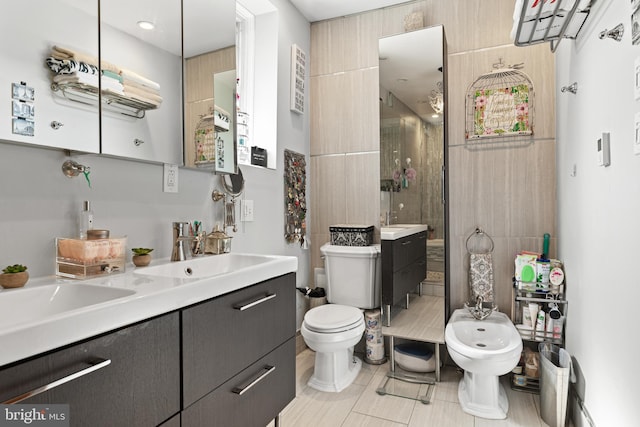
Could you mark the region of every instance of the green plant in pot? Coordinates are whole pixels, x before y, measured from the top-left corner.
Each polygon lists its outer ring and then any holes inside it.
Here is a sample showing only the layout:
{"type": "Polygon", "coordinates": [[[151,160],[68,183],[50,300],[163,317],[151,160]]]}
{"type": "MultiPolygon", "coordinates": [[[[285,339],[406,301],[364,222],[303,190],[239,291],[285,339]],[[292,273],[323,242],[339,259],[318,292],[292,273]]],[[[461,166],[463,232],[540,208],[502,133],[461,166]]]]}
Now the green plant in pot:
{"type": "Polygon", "coordinates": [[[0,285],[4,288],[16,288],[24,286],[27,282],[29,278],[29,273],[26,271],[28,267],[18,264],[8,266],[2,270],[4,274],[0,274],[0,285]]]}
{"type": "Polygon", "coordinates": [[[132,252],[135,254],[132,257],[132,261],[136,266],[141,267],[149,265],[151,261],[151,257],[150,253],[154,250],[151,248],[132,248],[132,252]]]}

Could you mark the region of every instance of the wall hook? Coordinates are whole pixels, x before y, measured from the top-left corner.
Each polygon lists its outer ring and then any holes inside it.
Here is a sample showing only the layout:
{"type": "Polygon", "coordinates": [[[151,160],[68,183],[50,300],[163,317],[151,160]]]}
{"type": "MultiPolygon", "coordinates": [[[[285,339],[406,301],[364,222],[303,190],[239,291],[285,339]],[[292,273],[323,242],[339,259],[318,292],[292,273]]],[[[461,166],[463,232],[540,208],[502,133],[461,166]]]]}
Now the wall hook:
{"type": "Polygon", "coordinates": [[[574,82],[574,83],[568,86],[564,86],[561,88],[561,92],[569,92],[573,94],[576,94],[578,89],[578,85],[577,82],[574,82]]]}
{"type": "Polygon", "coordinates": [[[624,25],[621,23],[615,27],[611,30],[606,30],[606,29],[600,33],[599,38],[603,39],[607,37],[611,38],[617,41],[621,41],[624,33],[624,25]]]}

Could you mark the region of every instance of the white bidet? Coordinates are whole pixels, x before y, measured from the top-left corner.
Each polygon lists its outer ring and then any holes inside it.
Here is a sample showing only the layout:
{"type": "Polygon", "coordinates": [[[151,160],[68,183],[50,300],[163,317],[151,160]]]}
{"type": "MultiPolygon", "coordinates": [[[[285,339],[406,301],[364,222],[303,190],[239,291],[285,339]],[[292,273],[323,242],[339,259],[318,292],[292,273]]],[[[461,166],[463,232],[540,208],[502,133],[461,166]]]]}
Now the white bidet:
{"type": "Polygon", "coordinates": [[[504,313],[494,312],[484,320],[477,320],[465,309],[459,309],[454,311],[445,329],[445,340],[449,354],[456,364],[464,370],[464,378],[460,381],[458,393],[460,403],[464,411],[472,415],[490,419],[506,419],[508,408],[508,400],[503,387],[499,382],[499,376],[510,372],[517,364],[520,358],[523,346],[521,337],[510,319],[504,313]]]}

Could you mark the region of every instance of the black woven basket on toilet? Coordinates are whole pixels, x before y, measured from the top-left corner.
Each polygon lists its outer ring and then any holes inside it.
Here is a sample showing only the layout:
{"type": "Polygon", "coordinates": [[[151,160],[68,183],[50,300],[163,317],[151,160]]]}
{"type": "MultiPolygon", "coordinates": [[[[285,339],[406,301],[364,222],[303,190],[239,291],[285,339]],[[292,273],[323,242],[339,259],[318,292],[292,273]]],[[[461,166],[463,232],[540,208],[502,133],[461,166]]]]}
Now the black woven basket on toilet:
{"type": "Polygon", "coordinates": [[[373,236],[374,226],[346,225],[335,225],[329,227],[331,239],[330,241],[332,245],[345,246],[370,246],[373,242],[373,236]]]}

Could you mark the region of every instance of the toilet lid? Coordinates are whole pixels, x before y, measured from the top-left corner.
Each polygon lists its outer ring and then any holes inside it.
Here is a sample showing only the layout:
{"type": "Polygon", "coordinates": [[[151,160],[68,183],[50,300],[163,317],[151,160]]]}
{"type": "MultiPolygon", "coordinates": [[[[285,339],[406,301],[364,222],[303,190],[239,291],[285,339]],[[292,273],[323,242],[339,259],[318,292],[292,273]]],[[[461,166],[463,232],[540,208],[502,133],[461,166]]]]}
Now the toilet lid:
{"type": "Polygon", "coordinates": [[[333,304],[325,304],[308,311],[304,317],[304,322],[309,329],[326,333],[339,331],[349,329],[355,325],[364,321],[363,314],[361,310],[355,307],[333,304]]]}

